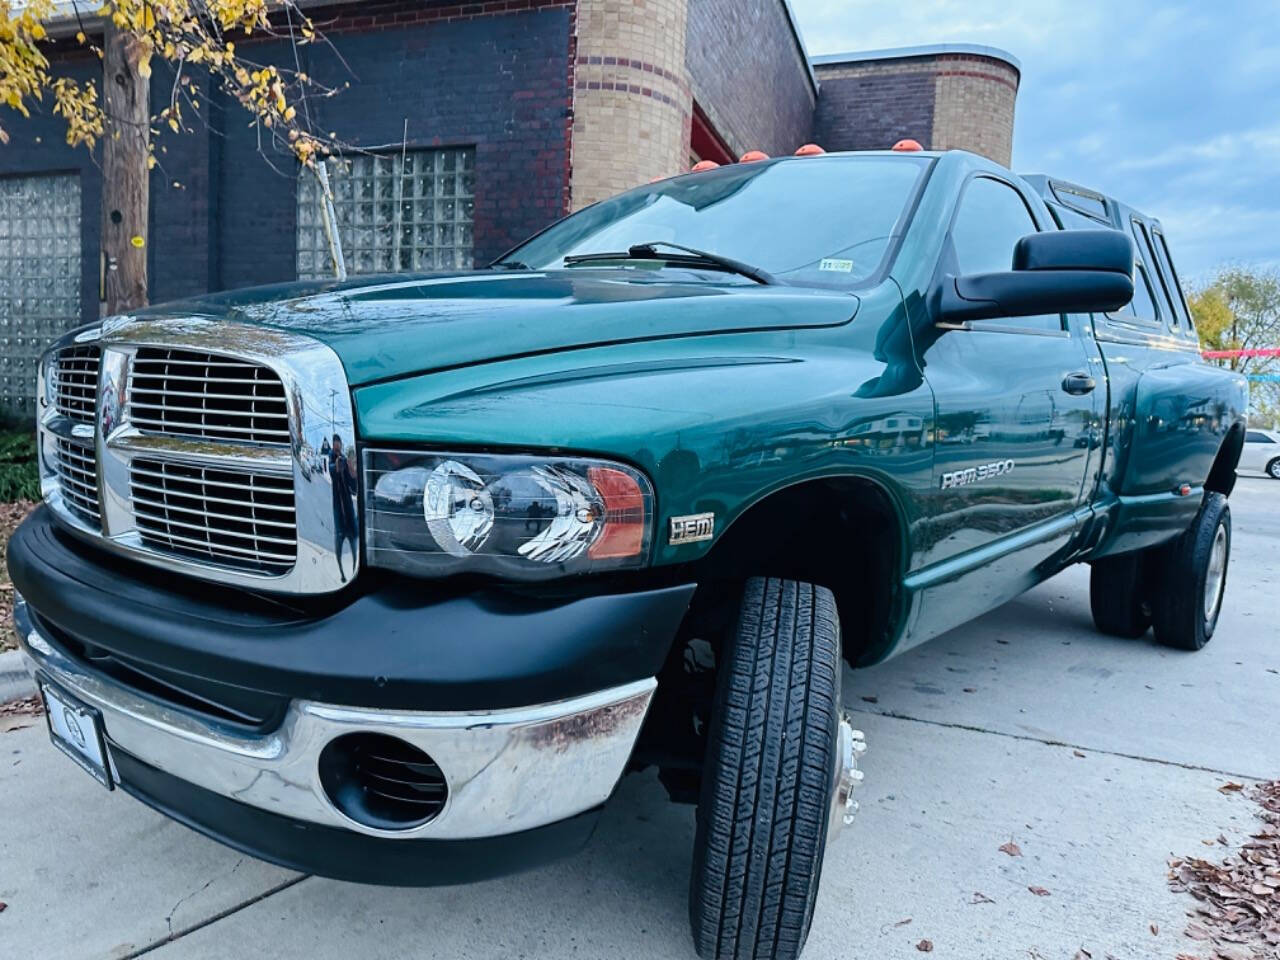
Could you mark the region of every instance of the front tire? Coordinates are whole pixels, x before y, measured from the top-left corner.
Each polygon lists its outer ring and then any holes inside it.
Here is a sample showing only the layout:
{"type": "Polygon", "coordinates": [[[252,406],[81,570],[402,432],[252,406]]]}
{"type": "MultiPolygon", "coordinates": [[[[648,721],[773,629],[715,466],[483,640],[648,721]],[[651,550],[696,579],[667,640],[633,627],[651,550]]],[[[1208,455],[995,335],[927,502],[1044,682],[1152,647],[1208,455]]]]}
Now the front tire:
{"type": "Polygon", "coordinates": [[[1177,539],[1163,549],[1163,560],[1160,576],[1161,589],[1153,604],[1153,623],[1157,640],[1170,647],[1192,651],[1201,649],[1213,636],[1220,613],[1226,584],[1231,542],[1231,517],[1226,498],[1222,493],[1207,493],[1200,510],[1190,527],[1177,539]]]}
{"type": "Polygon", "coordinates": [[[1266,472],[1272,479],[1280,479],[1280,457],[1277,457],[1269,462],[1266,467],[1266,472]]]}
{"type": "Polygon", "coordinates": [[[755,578],[746,582],[736,629],[722,650],[696,826],[690,893],[690,918],[696,949],[705,960],[793,960],[802,950],[811,924],[831,813],[841,687],[839,626],[834,598],[826,588],[789,580],[755,578]]]}

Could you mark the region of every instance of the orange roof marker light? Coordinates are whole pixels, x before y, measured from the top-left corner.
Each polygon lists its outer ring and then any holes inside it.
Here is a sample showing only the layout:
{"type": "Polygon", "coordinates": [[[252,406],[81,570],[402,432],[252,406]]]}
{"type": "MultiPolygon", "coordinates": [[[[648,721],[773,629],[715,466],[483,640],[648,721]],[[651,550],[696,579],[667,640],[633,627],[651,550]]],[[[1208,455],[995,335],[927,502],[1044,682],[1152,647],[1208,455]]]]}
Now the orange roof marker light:
{"type": "Polygon", "coordinates": [[[719,168],[720,164],[715,161],[709,160],[701,160],[691,168],[693,173],[703,172],[719,168]]]}
{"type": "Polygon", "coordinates": [[[822,155],[826,153],[824,149],[818,145],[813,143],[806,143],[795,151],[795,155],[800,157],[822,155]]]}
{"type": "Polygon", "coordinates": [[[895,143],[891,149],[895,152],[914,152],[923,150],[922,145],[916,140],[909,138],[904,138],[895,143]]]}
{"type": "Polygon", "coordinates": [[[739,162],[746,163],[758,162],[770,159],[769,155],[759,150],[750,150],[742,155],[739,162]]]}

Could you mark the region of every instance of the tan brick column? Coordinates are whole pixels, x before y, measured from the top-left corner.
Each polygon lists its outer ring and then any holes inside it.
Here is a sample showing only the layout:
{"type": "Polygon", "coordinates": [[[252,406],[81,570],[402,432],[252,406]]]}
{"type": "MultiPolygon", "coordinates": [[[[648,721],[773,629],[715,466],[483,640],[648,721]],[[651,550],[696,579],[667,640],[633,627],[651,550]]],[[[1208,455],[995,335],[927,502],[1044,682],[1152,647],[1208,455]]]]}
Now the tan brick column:
{"type": "Polygon", "coordinates": [[[685,65],[688,0],[579,0],[576,20],[577,36],[571,159],[571,206],[573,210],[658,177],[682,172],[688,165],[692,101],[685,65]]]}
{"type": "Polygon", "coordinates": [[[1019,73],[1012,65],[999,59],[969,54],[939,55],[936,60],[935,101],[931,147],[936,150],[963,149],[986,156],[1007,166],[1011,161],[1014,116],[1019,73]]]}

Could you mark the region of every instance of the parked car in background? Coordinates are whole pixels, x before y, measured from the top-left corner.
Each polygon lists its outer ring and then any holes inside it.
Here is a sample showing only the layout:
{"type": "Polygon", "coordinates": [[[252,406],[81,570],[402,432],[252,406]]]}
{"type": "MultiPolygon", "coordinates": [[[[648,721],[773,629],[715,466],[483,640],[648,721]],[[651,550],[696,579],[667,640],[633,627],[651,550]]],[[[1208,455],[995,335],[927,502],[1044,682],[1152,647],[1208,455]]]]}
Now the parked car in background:
{"type": "Polygon", "coordinates": [[[1262,472],[1274,479],[1280,479],[1280,432],[1257,429],[1249,429],[1246,434],[1245,441],[1238,469],[1247,472],[1262,472]]]}

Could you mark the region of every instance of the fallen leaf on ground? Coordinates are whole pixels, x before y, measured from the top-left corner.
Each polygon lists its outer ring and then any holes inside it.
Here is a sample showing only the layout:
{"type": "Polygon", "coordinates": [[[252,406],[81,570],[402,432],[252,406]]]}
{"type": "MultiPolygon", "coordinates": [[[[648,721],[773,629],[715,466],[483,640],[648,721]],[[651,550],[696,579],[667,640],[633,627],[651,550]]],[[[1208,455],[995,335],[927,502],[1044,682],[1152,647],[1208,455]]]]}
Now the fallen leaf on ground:
{"type": "Polygon", "coordinates": [[[918,951],[927,953],[933,951],[933,942],[927,939],[923,939],[915,945],[918,951]]]}
{"type": "Polygon", "coordinates": [[[1078,758],[1085,758],[1086,754],[1081,751],[1077,749],[1078,750],[1073,750],[1073,755],[1078,758]]]}
{"type": "Polygon", "coordinates": [[[967,687],[963,688],[963,692],[968,693],[976,693],[976,688],[967,687]]]}
{"type": "Polygon", "coordinates": [[[4,912],[7,908],[8,904],[0,900],[0,913],[4,912]]]}
{"type": "MultiPolygon", "coordinates": [[[[1259,805],[1262,824],[1241,845],[1239,850],[1217,863],[1196,856],[1171,859],[1168,880],[1171,891],[1189,894],[1200,902],[1183,932],[1188,938],[1203,943],[1203,952],[1216,960],[1256,960],[1278,956],[1276,949],[1280,944],[1280,912],[1276,908],[1280,886],[1280,780],[1261,783],[1248,788],[1247,797],[1259,805]]],[[[1235,793],[1246,789],[1240,784],[1229,781],[1219,788],[1224,793],[1235,793]]],[[[1219,835],[1218,843],[1228,845],[1225,835],[1219,835]]]]}
{"type": "Polygon", "coordinates": [[[991,898],[980,892],[975,891],[970,902],[972,904],[992,904],[996,902],[993,898],[991,898]]]}
{"type": "Polygon", "coordinates": [[[1050,891],[1040,886],[1030,885],[1032,886],[1028,886],[1028,890],[1033,894],[1040,897],[1047,897],[1051,895],[1050,891]]]}
{"type": "Polygon", "coordinates": [[[1012,840],[1000,846],[998,850],[1012,857],[1018,857],[1022,856],[1022,852],[1019,846],[1012,840]]]}
{"type": "Polygon", "coordinates": [[[1092,954],[1082,946],[1073,957],[1072,960],[1092,960],[1092,954]]]}
{"type": "Polygon", "coordinates": [[[28,696],[0,704],[0,717],[24,716],[28,715],[37,716],[43,714],[43,704],[38,696],[28,696]]]}
{"type": "Polygon", "coordinates": [[[898,928],[909,924],[912,922],[912,918],[905,918],[893,924],[893,928],[898,928]]]}
{"type": "Polygon", "coordinates": [[[1159,932],[1159,928],[1158,924],[1152,923],[1149,928],[1153,936],[1158,936],[1159,932]]]}
{"type": "Polygon", "coordinates": [[[873,695],[871,696],[862,696],[861,699],[865,702],[869,703],[874,704],[878,703],[878,697],[873,695]]]}

